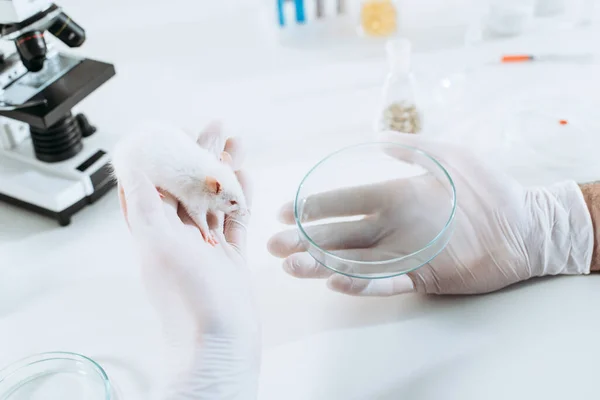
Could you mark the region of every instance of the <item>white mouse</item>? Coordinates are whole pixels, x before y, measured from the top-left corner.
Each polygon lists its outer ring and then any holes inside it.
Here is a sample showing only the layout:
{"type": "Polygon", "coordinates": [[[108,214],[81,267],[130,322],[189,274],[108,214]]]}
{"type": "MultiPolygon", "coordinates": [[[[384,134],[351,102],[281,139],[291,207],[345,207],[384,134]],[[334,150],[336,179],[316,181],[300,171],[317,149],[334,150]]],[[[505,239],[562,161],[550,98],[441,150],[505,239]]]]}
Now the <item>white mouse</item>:
{"type": "MultiPolygon", "coordinates": [[[[200,138],[183,129],[170,124],[153,122],[139,127],[118,142],[113,153],[112,162],[114,176],[118,180],[122,171],[131,168],[137,168],[147,175],[150,180],[157,188],[167,192],[178,199],[198,227],[205,241],[212,245],[216,245],[216,240],[209,230],[207,215],[208,211],[236,215],[243,215],[248,211],[243,190],[231,166],[220,160],[219,156],[224,147],[216,145],[211,149],[201,147],[200,143],[206,146],[210,141],[206,137],[200,138]]],[[[215,132],[214,137],[220,137],[219,133],[215,132]]]]}

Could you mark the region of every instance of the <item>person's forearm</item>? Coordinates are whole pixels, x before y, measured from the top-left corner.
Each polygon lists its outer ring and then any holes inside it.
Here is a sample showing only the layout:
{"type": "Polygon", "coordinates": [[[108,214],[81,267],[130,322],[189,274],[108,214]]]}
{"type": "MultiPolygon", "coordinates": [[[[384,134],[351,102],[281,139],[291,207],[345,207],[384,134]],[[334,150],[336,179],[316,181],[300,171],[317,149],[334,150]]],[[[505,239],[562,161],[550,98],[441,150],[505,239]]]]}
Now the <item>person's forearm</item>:
{"type": "Polygon", "coordinates": [[[594,245],[591,264],[590,271],[600,271],[600,235],[598,231],[600,225],[600,181],[589,183],[579,185],[591,216],[594,234],[594,245]]]}

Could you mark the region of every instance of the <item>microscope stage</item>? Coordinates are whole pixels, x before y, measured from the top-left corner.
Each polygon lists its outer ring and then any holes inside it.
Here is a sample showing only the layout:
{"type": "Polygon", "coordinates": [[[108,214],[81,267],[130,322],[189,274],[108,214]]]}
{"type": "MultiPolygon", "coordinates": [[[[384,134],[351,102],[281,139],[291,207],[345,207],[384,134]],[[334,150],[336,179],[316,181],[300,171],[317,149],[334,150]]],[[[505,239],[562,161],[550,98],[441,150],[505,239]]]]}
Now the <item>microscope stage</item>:
{"type": "Polygon", "coordinates": [[[58,54],[52,62],[48,62],[47,69],[36,73],[30,73],[16,81],[13,85],[8,87],[5,91],[10,96],[9,100],[19,103],[26,100],[46,100],[48,104],[10,111],[0,111],[0,115],[8,118],[26,123],[38,129],[47,129],[57,122],[67,113],[81,101],[117,74],[113,65],[93,60],[58,54]]]}

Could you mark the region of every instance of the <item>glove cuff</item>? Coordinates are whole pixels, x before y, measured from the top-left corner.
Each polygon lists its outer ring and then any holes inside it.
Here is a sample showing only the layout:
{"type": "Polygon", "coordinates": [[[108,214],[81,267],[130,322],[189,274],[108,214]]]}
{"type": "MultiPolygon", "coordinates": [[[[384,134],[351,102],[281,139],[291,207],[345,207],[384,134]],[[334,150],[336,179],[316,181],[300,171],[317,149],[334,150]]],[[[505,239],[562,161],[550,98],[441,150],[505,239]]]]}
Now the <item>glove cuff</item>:
{"type": "Polygon", "coordinates": [[[193,350],[192,361],[187,370],[180,374],[175,381],[163,384],[161,396],[163,400],[211,400],[220,399],[243,400],[255,400],[257,395],[260,365],[260,347],[251,335],[247,338],[226,338],[212,335],[204,334],[200,344],[193,350]]]}
{"type": "Polygon", "coordinates": [[[580,188],[575,181],[565,181],[543,188],[531,189],[528,194],[531,210],[534,217],[531,242],[535,244],[530,250],[530,259],[533,269],[539,272],[537,276],[566,274],[570,275],[583,274],[589,274],[594,246],[594,235],[591,217],[580,188]]]}

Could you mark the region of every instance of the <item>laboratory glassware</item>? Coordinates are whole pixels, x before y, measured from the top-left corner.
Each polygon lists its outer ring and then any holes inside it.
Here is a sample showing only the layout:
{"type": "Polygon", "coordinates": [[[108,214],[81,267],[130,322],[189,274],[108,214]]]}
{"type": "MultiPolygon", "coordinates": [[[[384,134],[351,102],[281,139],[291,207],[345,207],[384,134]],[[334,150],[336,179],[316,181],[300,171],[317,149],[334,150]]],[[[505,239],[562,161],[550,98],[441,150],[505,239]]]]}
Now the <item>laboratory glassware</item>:
{"type": "Polygon", "coordinates": [[[482,34],[486,38],[513,36],[519,35],[525,32],[530,25],[533,19],[535,11],[535,0],[490,0],[487,12],[483,15],[482,34]]]}
{"type": "MultiPolygon", "coordinates": [[[[431,261],[445,248],[451,236],[456,206],[456,192],[451,176],[438,161],[420,149],[395,143],[370,142],[350,146],[334,152],[315,165],[301,181],[294,202],[294,215],[300,238],[307,251],[317,262],[335,272],[348,276],[367,279],[385,278],[408,273],[431,261]],[[366,242],[355,244],[348,242],[336,247],[331,246],[331,235],[336,233],[319,231],[318,224],[351,224],[363,218],[386,218],[386,211],[393,210],[394,216],[401,219],[398,223],[406,224],[407,236],[394,243],[393,249],[379,246],[378,238],[374,237],[370,247],[365,249],[366,242]],[[385,204],[375,215],[343,215],[331,216],[330,209],[320,200],[322,193],[380,184],[388,185],[384,193],[375,190],[375,196],[380,193],[385,204]],[[316,216],[323,216],[327,219],[315,221],[316,216]],[[401,155],[402,160],[392,155],[401,155]],[[422,223],[426,214],[427,223],[422,223]],[[405,202],[410,195],[410,203],[405,202]]],[[[353,201],[361,202],[361,193],[352,191],[353,201]]],[[[332,204],[349,200],[334,196],[332,204]]],[[[366,210],[356,210],[353,214],[361,214],[366,210]]],[[[353,226],[335,225],[349,229],[353,226]]]]}
{"type": "Polygon", "coordinates": [[[389,71],[384,84],[381,104],[378,111],[375,123],[377,131],[386,130],[392,130],[404,133],[420,133],[423,127],[423,113],[419,103],[416,81],[411,69],[411,43],[406,38],[389,39],[386,44],[386,48],[389,66],[389,71]]]}
{"type": "Polygon", "coordinates": [[[117,390],[102,367],[91,359],[80,354],[65,352],[48,352],[27,357],[16,362],[0,371],[0,400],[44,400],[49,399],[72,400],[119,400],[117,390]]]}

